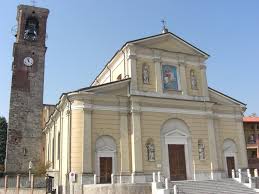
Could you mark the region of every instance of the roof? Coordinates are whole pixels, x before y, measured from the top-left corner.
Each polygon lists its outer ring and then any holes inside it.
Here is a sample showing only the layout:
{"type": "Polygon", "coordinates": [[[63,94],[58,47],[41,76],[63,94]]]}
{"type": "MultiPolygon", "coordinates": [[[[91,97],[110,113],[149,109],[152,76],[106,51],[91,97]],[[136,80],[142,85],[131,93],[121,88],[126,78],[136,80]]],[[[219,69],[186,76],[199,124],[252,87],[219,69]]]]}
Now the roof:
{"type": "Polygon", "coordinates": [[[243,122],[259,122],[259,117],[251,116],[247,116],[249,117],[243,117],[243,122]]]}
{"type": "Polygon", "coordinates": [[[238,100],[223,93],[210,87],[208,87],[208,89],[225,97],[231,100],[232,101],[233,101],[244,106],[248,105],[238,100]]]}

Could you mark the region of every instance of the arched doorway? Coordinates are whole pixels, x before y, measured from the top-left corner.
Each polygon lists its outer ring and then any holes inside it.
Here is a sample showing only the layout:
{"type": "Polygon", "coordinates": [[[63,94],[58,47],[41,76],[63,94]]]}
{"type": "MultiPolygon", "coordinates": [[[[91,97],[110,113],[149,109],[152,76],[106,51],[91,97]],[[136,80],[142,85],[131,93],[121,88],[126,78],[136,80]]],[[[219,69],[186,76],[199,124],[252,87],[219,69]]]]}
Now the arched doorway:
{"type": "Polygon", "coordinates": [[[238,166],[237,159],[237,152],[236,145],[234,141],[235,140],[229,139],[225,139],[223,144],[224,160],[224,167],[227,174],[230,179],[232,176],[232,169],[237,169],[237,164],[238,166]]]}
{"type": "Polygon", "coordinates": [[[111,136],[100,136],[96,141],[96,173],[98,178],[98,182],[103,183],[110,183],[111,181],[111,176],[112,172],[114,175],[116,171],[116,144],[114,140],[111,136]]]}
{"type": "Polygon", "coordinates": [[[170,119],[163,124],[161,130],[161,142],[162,164],[162,170],[166,177],[170,177],[171,180],[181,180],[192,179],[192,155],[191,138],[190,134],[189,129],[185,122],[179,119],[170,119]]]}

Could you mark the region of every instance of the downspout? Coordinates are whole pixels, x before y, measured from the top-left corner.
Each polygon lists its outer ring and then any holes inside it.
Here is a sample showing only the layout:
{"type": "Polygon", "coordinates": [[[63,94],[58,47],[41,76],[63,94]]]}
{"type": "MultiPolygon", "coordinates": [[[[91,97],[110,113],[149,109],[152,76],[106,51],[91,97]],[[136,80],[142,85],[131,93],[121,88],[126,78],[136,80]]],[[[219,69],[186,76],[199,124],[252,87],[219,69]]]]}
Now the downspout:
{"type": "Polygon", "coordinates": [[[124,62],[124,80],[127,76],[125,71],[126,69],[126,65],[125,56],[125,52],[122,50],[121,50],[123,54],[124,60],[123,58],[124,62]]]}
{"type": "Polygon", "coordinates": [[[62,127],[62,115],[60,110],[55,106],[55,109],[59,112],[60,118],[60,123],[59,128],[58,139],[59,137],[58,141],[59,145],[58,146],[59,162],[59,167],[58,165],[59,169],[59,173],[58,186],[59,186],[62,181],[62,175],[61,171],[62,167],[61,158],[61,152],[62,154],[61,150],[62,146],[60,145],[61,143],[61,137],[60,135],[63,130],[62,127]]]}
{"type": "MultiPolygon", "coordinates": [[[[71,101],[69,99],[67,94],[65,94],[67,100],[69,105],[69,109],[67,114],[69,114],[68,127],[68,146],[67,144],[68,148],[68,153],[67,164],[68,162],[67,168],[67,172],[70,173],[71,171],[71,119],[72,121],[71,116],[72,118],[71,113],[71,101]]],[[[67,180],[69,183],[68,178],[69,178],[67,173],[67,180]]]]}

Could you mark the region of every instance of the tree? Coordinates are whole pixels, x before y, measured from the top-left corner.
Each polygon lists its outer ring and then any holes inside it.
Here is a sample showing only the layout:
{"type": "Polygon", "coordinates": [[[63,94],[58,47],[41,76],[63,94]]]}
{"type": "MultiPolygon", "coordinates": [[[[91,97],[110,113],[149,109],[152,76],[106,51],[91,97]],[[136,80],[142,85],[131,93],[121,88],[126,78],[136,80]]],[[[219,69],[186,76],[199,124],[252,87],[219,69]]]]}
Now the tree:
{"type": "Polygon", "coordinates": [[[5,159],[6,152],[6,148],[7,132],[7,123],[5,117],[0,117],[0,165],[2,164],[3,166],[5,159]]]}

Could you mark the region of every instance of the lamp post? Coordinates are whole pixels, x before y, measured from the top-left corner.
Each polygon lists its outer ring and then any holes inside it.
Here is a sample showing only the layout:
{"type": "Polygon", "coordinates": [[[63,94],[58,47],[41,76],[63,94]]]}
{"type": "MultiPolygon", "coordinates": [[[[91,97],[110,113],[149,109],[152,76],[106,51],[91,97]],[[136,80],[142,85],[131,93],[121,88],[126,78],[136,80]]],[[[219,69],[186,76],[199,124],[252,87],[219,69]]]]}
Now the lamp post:
{"type": "Polygon", "coordinates": [[[29,183],[31,180],[31,170],[33,165],[31,160],[29,163],[29,169],[28,167],[29,173],[29,183]]]}

